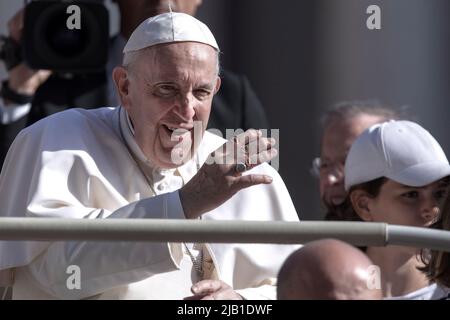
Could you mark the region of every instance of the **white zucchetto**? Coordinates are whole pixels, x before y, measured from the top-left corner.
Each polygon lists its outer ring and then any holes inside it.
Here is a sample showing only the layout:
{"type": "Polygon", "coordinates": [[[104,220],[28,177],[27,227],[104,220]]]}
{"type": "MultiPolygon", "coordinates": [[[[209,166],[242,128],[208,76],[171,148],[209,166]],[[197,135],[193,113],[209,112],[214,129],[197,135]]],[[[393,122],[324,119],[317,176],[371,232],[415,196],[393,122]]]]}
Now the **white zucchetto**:
{"type": "Polygon", "coordinates": [[[197,19],[187,14],[175,12],[168,12],[150,18],[141,23],[133,32],[122,53],[126,53],[139,50],[163,43],[186,42],[186,41],[203,43],[209,45],[218,51],[220,51],[217,43],[210,29],[203,23],[197,19]]]}

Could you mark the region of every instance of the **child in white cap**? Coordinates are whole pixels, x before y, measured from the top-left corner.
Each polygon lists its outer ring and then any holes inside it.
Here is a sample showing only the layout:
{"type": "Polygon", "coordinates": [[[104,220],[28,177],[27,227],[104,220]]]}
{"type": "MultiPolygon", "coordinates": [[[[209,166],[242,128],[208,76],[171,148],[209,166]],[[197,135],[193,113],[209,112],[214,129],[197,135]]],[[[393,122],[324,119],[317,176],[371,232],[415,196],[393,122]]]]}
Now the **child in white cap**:
{"type": "MultiPolygon", "coordinates": [[[[350,219],[419,227],[428,227],[438,219],[441,205],[449,183],[450,165],[441,147],[428,131],[417,124],[409,121],[391,121],[375,125],[368,129],[353,143],[345,162],[345,188],[348,193],[347,202],[350,219]]],[[[430,283],[426,276],[418,268],[423,267],[420,249],[410,247],[391,246],[387,247],[367,247],[366,252],[375,265],[380,266],[382,291],[385,298],[404,299],[439,299],[447,295],[446,289],[434,283],[430,283]]]]}

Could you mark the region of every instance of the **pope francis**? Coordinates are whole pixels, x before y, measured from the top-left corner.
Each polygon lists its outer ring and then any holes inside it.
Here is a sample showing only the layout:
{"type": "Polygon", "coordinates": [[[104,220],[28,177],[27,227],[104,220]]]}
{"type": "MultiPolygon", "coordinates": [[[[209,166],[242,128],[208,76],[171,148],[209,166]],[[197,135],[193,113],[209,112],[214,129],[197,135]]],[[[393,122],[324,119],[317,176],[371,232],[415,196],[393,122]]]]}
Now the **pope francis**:
{"type": "MultiPolygon", "coordinates": [[[[213,97],[220,87],[219,66],[219,48],[213,35],[206,25],[186,14],[170,12],[150,18],[137,27],[125,47],[123,65],[115,68],[112,75],[121,101],[121,107],[90,110],[74,109],[53,115],[23,130],[16,139],[8,153],[0,178],[1,217],[18,216],[87,219],[141,218],[152,219],[187,219],[297,221],[297,214],[285,185],[276,171],[266,163],[276,156],[275,140],[264,138],[258,130],[250,130],[228,141],[205,131],[213,97]],[[258,148],[248,147],[257,142],[258,148]]],[[[296,246],[181,243],[85,242],[81,241],[61,242],[0,241],[0,273],[11,275],[14,299],[275,299],[274,279],[284,259],[294,250],[296,246]],[[68,266],[77,266],[81,272],[80,288],[67,288],[68,266]]]]}

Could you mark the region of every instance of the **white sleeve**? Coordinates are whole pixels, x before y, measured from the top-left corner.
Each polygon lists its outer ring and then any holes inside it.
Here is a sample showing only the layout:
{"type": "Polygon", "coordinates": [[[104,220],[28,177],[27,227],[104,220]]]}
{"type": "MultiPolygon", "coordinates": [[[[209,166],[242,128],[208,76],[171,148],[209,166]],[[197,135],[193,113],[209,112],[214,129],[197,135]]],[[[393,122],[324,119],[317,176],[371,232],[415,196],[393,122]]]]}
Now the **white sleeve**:
{"type": "Polygon", "coordinates": [[[236,290],[236,292],[244,298],[244,300],[276,300],[276,286],[267,284],[259,287],[236,290]]]}
{"type": "MultiPolygon", "coordinates": [[[[36,217],[100,219],[129,218],[162,219],[185,219],[178,192],[174,192],[142,200],[129,204],[117,197],[109,196],[105,185],[99,182],[100,177],[96,174],[96,167],[90,163],[91,159],[86,152],[69,150],[51,151],[54,146],[44,141],[51,141],[50,137],[44,140],[39,134],[55,135],[53,130],[47,130],[45,127],[36,134],[36,130],[25,129],[15,140],[5,161],[5,165],[0,176],[0,202],[2,206],[1,215],[7,217],[21,216],[36,217]],[[90,192],[96,187],[96,192],[90,192]]],[[[77,241],[55,242],[25,241],[0,241],[0,269],[19,268],[17,275],[24,271],[39,288],[55,298],[72,299],[89,297],[118,286],[144,279],[156,273],[176,269],[181,254],[166,243],[132,242],[93,242],[77,241]],[[67,268],[72,265],[79,266],[81,273],[81,290],[68,290],[65,285],[68,277],[67,268]]],[[[75,146],[79,151],[82,147],[75,146]]]]}
{"type": "MultiPolygon", "coordinates": [[[[115,287],[142,280],[157,273],[175,270],[178,266],[181,258],[171,254],[168,243],[130,242],[73,242],[56,242],[50,245],[47,250],[35,259],[32,263],[25,267],[42,290],[59,299],[79,299],[89,297],[106,291],[115,287]],[[66,283],[69,276],[67,272],[69,266],[75,266],[79,267],[81,277],[80,290],[69,290],[66,283]]],[[[163,218],[184,219],[184,215],[177,190],[177,192],[167,194],[139,201],[121,208],[112,213],[108,218],[163,218]]]]}
{"type": "Polygon", "coordinates": [[[0,123],[4,125],[6,125],[18,120],[28,114],[31,108],[31,103],[29,103],[21,105],[17,104],[13,104],[6,106],[6,105],[4,101],[0,96],[0,123]]]}

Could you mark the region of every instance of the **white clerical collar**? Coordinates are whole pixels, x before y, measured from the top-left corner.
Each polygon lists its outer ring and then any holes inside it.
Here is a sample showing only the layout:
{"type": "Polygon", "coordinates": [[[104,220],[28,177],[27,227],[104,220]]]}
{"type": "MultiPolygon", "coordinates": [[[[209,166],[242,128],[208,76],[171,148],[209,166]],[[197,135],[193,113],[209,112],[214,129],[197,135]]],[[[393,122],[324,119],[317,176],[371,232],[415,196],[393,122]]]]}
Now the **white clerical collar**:
{"type": "Polygon", "coordinates": [[[162,169],[155,166],[152,163],[145,155],[135,140],[135,132],[129,116],[124,107],[120,107],[120,130],[121,130],[126,143],[133,154],[133,157],[142,165],[146,167],[147,173],[151,173],[154,180],[160,180],[167,176],[174,175],[178,172],[178,173],[186,184],[198,170],[197,161],[197,154],[190,161],[175,169],[162,169]]]}
{"type": "Polygon", "coordinates": [[[128,114],[124,108],[122,108],[125,112],[126,117],[124,118],[126,118],[128,127],[134,137],[135,134],[135,131],[133,126],[131,122],[131,120],[128,114]]]}

